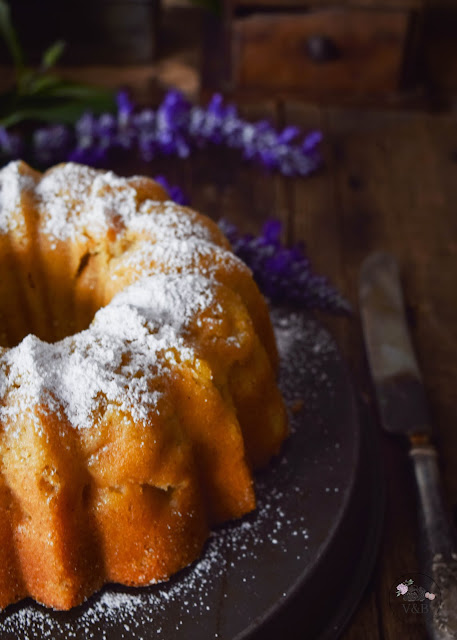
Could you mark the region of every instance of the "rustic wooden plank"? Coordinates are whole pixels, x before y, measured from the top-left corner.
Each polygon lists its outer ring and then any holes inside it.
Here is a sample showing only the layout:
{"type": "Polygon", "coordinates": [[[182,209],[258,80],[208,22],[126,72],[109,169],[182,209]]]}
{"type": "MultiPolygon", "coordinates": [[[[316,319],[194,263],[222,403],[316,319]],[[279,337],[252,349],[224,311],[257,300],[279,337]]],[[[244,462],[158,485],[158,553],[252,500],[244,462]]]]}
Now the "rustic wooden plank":
{"type": "MultiPolygon", "coordinates": [[[[352,196],[346,193],[347,206],[353,209],[363,207],[372,225],[382,222],[383,234],[377,229],[373,233],[376,248],[383,245],[397,254],[403,267],[406,297],[412,322],[413,334],[432,408],[443,444],[442,455],[446,468],[451,468],[452,452],[456,450],[455,430],[452,425],[457,417],[454,400],[456,372],[455,357],[457,341],[457,309],[454,292],[455,274],[457,270],[457,258],[454,239],[457,235],[457,222],[454,211],[456,177],[457,173],[453,153],[457,145],[455,130],[455,118],[437,118],[420,114],[403,116],[392,116],[367,137],[363,134],[350,133],[352,154],[357,153],[358,166],[351,163],[350,171],[369,172],[368,178],[361,177],[365,186],[352,196]],[[378,157],[376,164],[369,158],[376,153],[378,157]]],[[[446,485],[455,504],[457,500],[455,473],[446,474],[446,485]]],[[[354,127],[359,130],[365,118],[359,113],[354,127]]]]}
{"type": "Polygon", "coordinates": [[[378,618],[378,613],[376,605],[376,601],[370,588],[365,594],[348,628],[343,635],[342,640],[381,640],[382,637],[377,624],[378,618]]]}
{"type": "MultiPolygon", "coordinates": [[[[310,257],[316,270],[329,276],[334,283],[346,296],[349,292],[347,281],[345,249],[341,233],[342,227],[342,206],[335,173],[335,168],[341,156],[340,144],[325,135],[323,150],[326,165],[320,173],[306,180],[295,180],[292,187],[294,198],[293,234],[295,241],[304,241],[310,257]]],[[[345,640],[357,640],[362,637],[377,640],[381,637],[378,626],[378,613],[375,593],[372,589],[366,594],[363,602],[349,628],[344,635],[345,640]]],[[[360,350],[353,350],[352,344],[358,328],[355,321],[341,318],[334,320],[324,316],[323,321],[330,327],[353,369],[360,359],[360,350]]],[[[321,127],[327,135],[329,128],[329,119],[327,113],[315,107],[305,107],[299,103],[287,103],[285,109],[287,121],[308,128],[321,127]]]]}
{"type": "MultiPolygon", "coordinates": [[[[326,135],[322,148],[325,165],[318,173],[306,179],[297,179],[292,182],[290,187],[294,213],[292,238],[296,242],[304,242],[308,253],[316,271],[328,276],[341,291],[345,290],[339,232],[339,209],[338,196],[332,174],[328,167],[332,151],[329,139],[326,135]]],[[[326,131],[326,119],[324,111],[317,107],[305,106],[301,103],[288,101],[285,107],[285,116],[288,123],[298,125],[305,131],[317,128],[326,131]]],[[[335,322],[328,318],[326,320],[340,344],[344,344],[343,336],[345,332],[346,319],[339,319],[335,322]]]]}
{"type": "MultiPolygon", "coordinates": [[[[455,480],[450,472],[456,443],[453,425],[457,416],[455,406],[448,401],[455,387],[454,351],[456,342],[456,310],[452,284],[457,264],[451,241],[457,229],[452,209],[452,195],[455,191],[455,168],[451,163],[449,145],[455,144],[451,120],[447,122],[420,114],[406,115],[333,112],[330,117],[330,130],[342,145],[341,161],[335,170],[341,195],[343,240],[346,246],[345,256],[346,272],[354,290],[358,266],[364,255],[373,249],[382,247],[392,251],[399,257],[405,278],[405,292],[412,323],[412,330],[431,403],[433,415],[440,432],[444,462],[446,489],[455,501],[455,480]],[[440,308],[447,310],[441,318],[440,308]],[[443,346],[443,331],[447,345],[443,346]]],[[[381,561],[382,570],[377,585],[385,638],[424,637],[423,627],[418,626],[411,629],[392,615],[388,601],[389,590],[400,575],[417,569],[415,547],[418,539],[413,486],[407,465],[406,453],[394,439],[383,437],[383,444],[388,490],[388,508],[387,525],[381,561]]],[[[360,362],[359,384],[363,384],[363,361],[360,362]]],[[[352,354],[356,348],[354,341],[350,347],[352,354]]]]}
{"type": "Polygon", "coordinates": [[[421,171],[417,178],[417,194],[415,204],[418,219],[411,232],[419,236],[414,245],[418,272],[409,272],[409,281],[413,284],[420,275],[420,281],[412,291],[415,297],[416,341],[420,348],[421,361],[424,369],[424,375],[438,430],[441,448],[441,458],[448,495],[455,509],[457,502],[457,478],[455,472],[455,465],[457,446],[457,433],[455,428],[457,413],[455,385],[457,378],[457,305],[455,297],[455,280],[457,272],[457,219],[455,213],[455,203],[457,179],[457,167],[455,155],[457,148],[457,132],[455,116],[440,118],[424,118],[423,143],[425,153],[421,161],[421,171]]]}
{"type": "MultiPolygon", "coordinates": [[[[324,173],[311,180],[295,186],[297,214],[295,221],[295,237],[307,240],[310,255],[320,270],[331,275],[352,302],[356,303],[358,269],[362,260],[372,249],[385,248],[397,254],[404,269],[407,301],[426,383],[442,442],[446,489],[455,502],[455,474],[450,473],[456,447],[454,426],[457,415],[453,400],[455,384],[456,307],[453,297],[453,283],[457,267],[454,241],[457,223],[452,212],[456,169],[453,159],[457,143],[454,118],[436,119],[420,114],[349,112],[335,110],[321,113],[321,123],[327,134],[326,154],[327,167],[324,173]],[[437,211],[432,219],[430,211],[437,211]]],[[[425,638],[422,626],[410,628],[392,615],[389,604],[389,592],[394,582],[405,572],[417,571],[416,546],[418,536],[414,490],[405,450],[395,439],[384,436],[382,440],[382,454],[386,464],[388,507],[386,529],[376,586],[382,620],[383,637],[393,640],[399,637],[425,638]]],[[[358,387],[367,395],[370,390],[357,317],[336,332],[344,352],[348,355],[358,387]]],[[[300,107],[289,107],[292,121],[298,122],[300,107]]],[[[309,122],[309,109],[302,117],[304,122],[309,122]]],[[[355,626],[354,637],[360,632],[355,626]]]]}
{"type": "MultiPolygon", "coordinates": [[[[338,150],[334,167],[341,205],[341,238],[343,245],[345,270],[351,299],[356,303],[357,297],[357,273],[362,259],[371,251],[382,247],[392,250],[396,238],[400,238],[401,213],[395,205],[396,194],[392,194],[391,158],[395,151],[396,139],[390,134],[393,119],[387,116],[368,117],[364,113],[346,114],[335,112],[329,114],[331,136],[336,142],[338,150]]],[[[398,575],[404,572],[418,570],[413,546],[416,538],[415,513],[411,505],[414,496],[412,481],[406,469],[406,456],[393,440],[383,436],[381,451],[386,464],[387,500],[386,528],[380,563],[382,569],[377,577],[376,586],[384,635],[389,639],[405,635],[404,625],[393,616],[389,607],[389,591],[398,575]]],[[[357,320],[357,336],[352,335],[349,348],[355,365],[355,373],[359,386],[367,393],[370,389],[366,383],[367,375],[360,335],[360,328],[357,320]]]]}

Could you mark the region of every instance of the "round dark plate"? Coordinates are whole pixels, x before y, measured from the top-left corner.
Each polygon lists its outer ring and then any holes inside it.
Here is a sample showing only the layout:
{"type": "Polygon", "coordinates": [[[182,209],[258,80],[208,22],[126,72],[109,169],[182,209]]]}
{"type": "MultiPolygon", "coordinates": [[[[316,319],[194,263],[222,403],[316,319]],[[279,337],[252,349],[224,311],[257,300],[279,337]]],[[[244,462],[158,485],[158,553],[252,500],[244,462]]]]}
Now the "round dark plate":
{"type": "Polygon", "coordinates": [[[28,600],[11,606],[0,614],[0,637],[13,639],[51,638],[55,640],[77,638],[200,640],[215,638],[223,640],[273,640],[279,637],[327,640],[337,638],[358,602],[370,576],[376,555],[381,522],[383,495],[374,432],[369,423],[360,420],[348,372],[332,338],[311,316],[285,309],[274,309],[273,316],[281,358],[280,384],[291,413],[291,434],[278,458],[257,477],[258,510],[240,520],[221,527],[213,533],[200,559],[165,583],[141,589],[131,589],[111,584],[83,605],[68,612],[55,612],[28,600]]]}

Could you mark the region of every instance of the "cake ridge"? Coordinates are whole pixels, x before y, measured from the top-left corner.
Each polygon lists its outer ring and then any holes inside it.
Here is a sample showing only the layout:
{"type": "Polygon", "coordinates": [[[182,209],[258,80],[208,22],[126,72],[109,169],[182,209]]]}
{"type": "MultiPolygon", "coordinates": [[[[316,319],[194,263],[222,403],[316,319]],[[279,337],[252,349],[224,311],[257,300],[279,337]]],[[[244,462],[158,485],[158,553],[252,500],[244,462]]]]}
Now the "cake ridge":
{"type": "Polygon", "coordinates": [[[51,607],[67,609],[81,602],[106,581],[140,586],[163,580],[197,558],[213,524],[239,517],[256,507],[252,470],[269,462],[287,435],[286,411],[275,380],[276,348],[267,306],[248,269],[231,251],[227,240],[214,222],[194,211],[171,202],[162,187],[141,175],[125,178],[73,163],[58,165],[41,176],[19,160],[0,170],[0,259],[18,265],[17,284],[3,283],[0,319],[12,333],[24,298],[37,317],[33,326],[46,328],[38,336],[29,331],[13,347],[10,338],[0,350],[0,479],[4,484],[8,522],[0,521],[0,537],[16,550],[10,589],[0,581],[0,608],[28,594],[51,607]],[[97,562],[92,572],[83,555],[91,547],[97,562]]]}
{"type": "Polygon", "coordinates": [[[30,173],[21,171],[24,165],[21,161],[12,161],[0,171],[0,233],[4,233],[12,230],[25,232],[18,222],[14,214],[21,204],[21,197],[24,191],[30,191],[35,187],[36,183],[33,177],[30,173]]]}
{"type": "MultiPolygon", "coordinates": [[[[185,342],[183,330],[197,312],[207,310],[214,302],[213,288],[218,285],[199,275],[180,277],[158,274],[154,277],[144,278],[117,295],[110,304],[97,312],[90,328],[51,345],[32,335],[27,336],[18,346],[8,351],[0,361],[1,370],[8,364],[10,372],[2,377],[11,386],[20,386],[25,401],[17,410],[19,415],[27,402],[40,403],[44,390],[51,390],[53,397],[65,407],[68,419],[75,428],[83,428],[90,423],[98,396],[102,393],[109,402],[119,402],[122,409],[131,411],[135,419],[143,420],[148,417],[139,407],[157,405],[157,392],[149,392],[146,382],[148,374],[163,375],[176,360],[192,362],[195,358],[195,351],[185,342]],[[130,357],[128,365],[122,364],[122,354],[128,346],[130,357]],[[176,317],[176,305],[181,303],[180,312],[176,317]],[[67,408],[73,406],[79,407],[77,412],[67,408]],[[142,377],[131,377],[140,373],[142,377]],[[153,302],[155,307],[147,306],[153,302]]],[[[4,415],[0,407],[0,421],[4,415]]]]}

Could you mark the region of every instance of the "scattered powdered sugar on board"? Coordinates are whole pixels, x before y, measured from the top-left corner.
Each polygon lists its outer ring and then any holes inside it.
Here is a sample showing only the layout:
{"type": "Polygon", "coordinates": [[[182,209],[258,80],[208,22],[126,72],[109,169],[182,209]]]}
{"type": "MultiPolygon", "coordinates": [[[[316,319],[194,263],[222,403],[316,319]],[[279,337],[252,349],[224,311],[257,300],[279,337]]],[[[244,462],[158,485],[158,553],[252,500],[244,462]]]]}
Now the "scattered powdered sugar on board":
{"type": "MultiPolygon", "coordinates": [[[[287,552],[284,529],[292,527],[290,534],[305,544],[308,537],[308,531],[304,524],[305,516],[289,518],[281,506],[284,501],[284,492],[273,489],[267,494],[268,489],[260,483],[257,489],[259,500],[256,513],[212,532],[200,559],[166,583],[142,589],[126,589],[118,585],[106,587],[77,610],[77,615],[68,620],[65,612],[55,612],[35,604],[23,606],[0,622],[1,639],[9,636],[29,640],[40,638],[54,640],[61,637],[70,639],[83,638],[89,639],[110,638],[115,629],[115,637],[136,640],[145,639],[145,629],[148,633],[147,638],[172,638],[168,633],[162,636],[164,628],[164,614],[170,608],[184,618],[206,618],[214,606],[213,591],[225,578],[227,571],[236,571],[241,562],[254,558],[262,557],[266,546],[275,547],[281,555],[287,552]]],[[[182,622],[177,618],[174,627],[179,637],[182,622]]],[[[254,580],[254,575],[242,579],[243,583],[254,580]]],[[[295,486],[294,491],[299,495],[299,489],[295,486]]],[[[169,618],[166,622],[169,630],[169,618]]]]}
{"type": "Polygon", "coordinates": [[[2,639],[32,640],[37,637],[52,640],[84,638],[88,640],[129,639],[200,640],[210,638],[231,640],[288,595],[296,581],[302,581],[306,588],[307,568],[318,555],[343,507],[344,497],[351,486],[354,463],[354,446],[341,419],[349,411],[341,362],[332,339],[315,321],[303,314],[274,309],[273,316],[282,363],[280,383],[288,407],[303,399],[303,408],[290,414],[292,433],[278,458],[256,477],[257,510],[239,520],[226,524],[212,532],[200,559],[164,583],[141,589],[132,589],[110,584],[83,605],[68,612],[55,612],[28,600],[11,606],[0,615],[0,634],[2,639]],[[343,393],[337,393],[335,388],[342,385],[343,393]]]}
{"type": "Polygon", "coordinates": [[[329,373],[324,365],[337,357],[336,345],[327,331],[307,316],[297,311],[291,311],[286,314],[273,311],[273,321],[275,325],[278,349],[281,354],[289,354],[287,358],[282,358],[283,376],[282,392],[288,399],[290,407],[299,406],[303,403],[310,407],[314,406],[321,401],[321,394],[323,387],[330,398],[334,392],[333,380],[329,373]],[[296,385],[296,379],[306,379],[313,378],[317,384],[296,385]],[[297,351],[297,330],[300,336],[300,347],[297,351]]]}

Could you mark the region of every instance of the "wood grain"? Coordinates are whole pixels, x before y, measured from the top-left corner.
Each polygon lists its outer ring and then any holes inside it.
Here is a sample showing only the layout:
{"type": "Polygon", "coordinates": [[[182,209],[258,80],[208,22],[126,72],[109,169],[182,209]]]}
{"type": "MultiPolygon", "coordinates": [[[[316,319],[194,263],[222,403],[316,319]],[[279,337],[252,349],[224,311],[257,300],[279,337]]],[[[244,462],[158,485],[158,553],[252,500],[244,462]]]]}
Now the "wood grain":
{"type": "MultiPolygon", "coordinates": [[[[456,305],[452,286],[457,270],[456,254],[453,245],[456,229],[452,201],[456,183],[456,169],[452,151],[456,143],[454,118],[437,119],[423,114],[394,114],[366,112],[344,112],[335,110],[323,113],[324,124],[333,152],[327,169],[335,196],[341,269],[339,280],[350,300],[356,302],[357,275],[361,260],[372,250],[383,248],[396,253],[403,268],[406,296],[413,333],[441,445],[445,485],[450,500],[455,505],[457,497],[455,475],[450,472],[457,448],[454,425],[456,421],[455,386],[456,305]]],[[[388,499],[386,529],[375,589],[384,639],[425,638],[423,627],[408,627],[392,616],[388,602],[388,591],[400,574],[417,570],[416,545],[418,535],[413,487],[404,448],[395,439],[384,436],[381,442],[385,461],[388,499]]],[[[343,348],[348,354],[359,388],[372,403],[357,319],[352,327],[341,339],[343,348]]],[[[312,226],[308,225],[308,245],[317,242],[312,226]]],[[[335,260],[327,268],[334,268],[335,260]]]]}
{"type": "MultiPolygon", "coordinates": [[[[342,238],[345,270],[349,295],[352,300],[356,299],[357,273],[361,260],[374,249],[384,248],[395,253],[404,267],[411,260],[412,232],[416,213],[414,205],[417,175],[416,161],[414,173],[404,169],[420,154],[421,139],[419,133],[421,120],[410,116],[406,118],[393,117],[389,114],[345,113],[334,112],[329,115],[329,134],[340,144],[340,159],[334,170],[341,200],[342,238]],[[399,156],[405,152],[408,157],[400,161],[399,156]]],[[[381,618],[384,637],[392,640],[399,637],[419,638],[424,631],[420,628],[412,630],[392,615],[389,605],[389,591],[400,574],[417,571],[416,549],[417,531],[413,484],[409,473],[406,451],[394,438],[382,436],[382,451],[385,463],[388,503],[386,519],[386,529],[376,584],[377,601],[381,618]]],[[[359,360],[354,371],[360,389],[365,390],[372,405],[362,346],[357,337],[353,336],[348,345],[353,363],[359,360]]],[[[356,336],[361,336],[358,326],[356,336]]]]}

